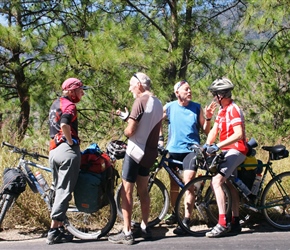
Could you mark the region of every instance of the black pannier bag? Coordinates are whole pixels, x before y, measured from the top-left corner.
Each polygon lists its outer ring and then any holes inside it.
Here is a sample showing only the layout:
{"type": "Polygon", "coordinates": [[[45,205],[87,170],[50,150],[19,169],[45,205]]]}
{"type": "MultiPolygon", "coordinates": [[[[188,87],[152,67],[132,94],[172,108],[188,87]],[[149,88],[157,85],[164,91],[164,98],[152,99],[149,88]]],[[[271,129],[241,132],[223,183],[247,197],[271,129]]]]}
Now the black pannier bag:
{"type": "Polygon", "coordinates": [[[26,187],[26,178],[24,174],[19,169],[15,168],[5,168],[3,174],[3,193],[14,195],[18,195],[25,191],[26,187]]]}
{"type": "Polygon", "coordinates": [[[111,166],[103,172],[98,174],[82,170],[80,170],[78,180],[75,187],[74,192],[74,197],[75,203],[79,211],[87,213],[93,213],[97,211],[103,207],[109,204],[109,201],[107,196],[107,192],[110,192],[113,196],[116,179],[119,177],[118,171],[111,166]]]}

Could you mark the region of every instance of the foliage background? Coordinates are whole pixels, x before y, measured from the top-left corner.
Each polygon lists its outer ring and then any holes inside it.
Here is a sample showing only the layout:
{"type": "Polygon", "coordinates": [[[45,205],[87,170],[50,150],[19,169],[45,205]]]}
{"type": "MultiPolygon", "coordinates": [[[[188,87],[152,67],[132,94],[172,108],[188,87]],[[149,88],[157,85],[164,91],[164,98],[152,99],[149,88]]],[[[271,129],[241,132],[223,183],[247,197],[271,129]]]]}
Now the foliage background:
{"type": "MultiPolygon", "coordinates": [[[[53,0],[47,1],[25,0],[1,0],[0,5],[0,16],[2,21],[0,25],[0,98],[1,140],[48,155],[48,110],[53,100],[61,94],[60,89],[61,84],[67,77],[77,77],[92,88],[78,105],[80,134],[83,149],[94,140],[104,149],[108,141],[122,137],[124,125],[114,114],[114,109],[132,106],[133,98],[128,91],[129,79],[135,72],[142,71],[149,75],[153,82],[153,91],[164,104],[174,98],[173,91],[174,83],[185,78],[192,86],[193,100],[200,103],[204,106],[212,101],[207,88],[215,78],[222,76],[228,76],[235,85],[233,95],[236,103],[243,109],[246,120],[246,130],[248,138],[255,137],[259,145],[288,144],[290,119],[289,90],[289,52],[290,36],[289,3],[285,0],[266,0],[262,1],[248,0],[209,0],[205,1],[183,0],[97,0],[53,0]]],[[[1,150],[0,159],[2,168],[14,164],[13,157],[6,151],[1,150]]]]}

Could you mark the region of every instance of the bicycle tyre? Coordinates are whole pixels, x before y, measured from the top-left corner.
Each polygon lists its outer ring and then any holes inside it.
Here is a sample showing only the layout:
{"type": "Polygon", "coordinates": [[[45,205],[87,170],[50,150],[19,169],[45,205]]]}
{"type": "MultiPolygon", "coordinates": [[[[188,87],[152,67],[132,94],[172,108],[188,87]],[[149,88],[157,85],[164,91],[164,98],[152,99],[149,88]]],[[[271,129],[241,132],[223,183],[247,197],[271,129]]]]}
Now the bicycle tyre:
{"type": "MultiPolygon", "coordinates": [[[[185,186],[180,192],[177,198],[175,208],[175,212],[179,226],[188,234],[194,236],[204,236],[206,232],[208,232],[209,228],[217,224],[218,220],[218,209],[214,193],[211,188],[211,184],[212,176],[201,176],[192,180],[188,183],[185,186]],[[188,209],[192,209],[190,219],[190,223],[187,228],[182,222],[184,217],[184,213],[185,209],[190,203],[193,204],[193,202],[184,202],[185,198],[186,191],[192,192],[196,188],[194,187],[201,183],[201,187],[198,192],[194,203],[195,205],[188,209]]],[[[226,184],[223,184],[223,189],[226,196],[227,208],[226,212],[228,217],[231,213],[231,208],[232,200],[231,196],[230,191],[226,184]]]]}
{"type": "Polygon", "coordinates": [[[14,201],[15,201],[17,197],[14,195],[10,194],[6,194],[2,193],[0,196],[0,226],[1,226],[5,216],[7,212],[12,205],[14,201]]]}
{"type": "Polygon", "coordinates": [[[78,211],[77,207],[74,205],[70,205],[68,209],[66,214],[65,225],[68,231],[76,237],[83,240],[96,240],[102,237],[107,235],[114,225],[117,217],[116,205],[113,194],[107,191],[108,204],[101,208],[97,211],[93,213],[87,213],[78,211]]]}
{"type": "Polygon", "coordinates": [[[262,195],[261,202],[262,210],[266,220],[269,224],[278,229],[283,230],[290,230],[290,172],[283,172],[274,177],[266,186],[262,195]]]}
{"type": "MultiPolygon", "coordinates": [[[[150,213],[147,227],[153,227],[158,224],[163,220],[167,213],[169,208],[170,199],[169,194],[165,186],[159,179],[155,178],[153,182],[149,192],[150,200],[150,213]]],[[[141,222],[141,211],[140,207],[141,207],[138,197],[137,193],[136,188],[134,188],[133,199],[133,206],[131,226],[135,227],[139,227],[141,222]]],[[[118,187],[115,194],[115,198],[117,209],[117,214],[123,221],[123,217],[121,203],[121,196],[122,182],[118,187]]],[[[149,179],[148,187],[152,180],[149,179]]]]}

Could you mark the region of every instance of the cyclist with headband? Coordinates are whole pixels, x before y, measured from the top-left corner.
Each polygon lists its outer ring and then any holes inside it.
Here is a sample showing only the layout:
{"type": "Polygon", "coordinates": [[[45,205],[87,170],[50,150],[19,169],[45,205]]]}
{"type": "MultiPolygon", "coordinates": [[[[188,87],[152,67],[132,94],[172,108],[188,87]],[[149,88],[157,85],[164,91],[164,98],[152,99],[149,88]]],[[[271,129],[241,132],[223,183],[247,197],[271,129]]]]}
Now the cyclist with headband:
{"type": "MultiPolygon", "coordinates": [[[[168,137],[166,149],[168,150],[171,158],[182,162],[186,156],[191,152],[190,147],[194,144],[200,144],[200,137],[199,132],[201,131],[207,135],[211,127],[211,121],[214,112],[217,106],[216,102],[213,102],[203,110],[200,104],[192,101],[192,93],[190,85],[186,80],[177,82],[174,86],[174,92],[177,100],[171,102],[166,104],[163,109],[163,119],[168,119],[168,137]]],[[[191,166],[187,168],[179,165],[170,163],[170,167],[174,169],[178,168],[183,171],[183,180],[185,184],[187,183],[195,177],[197,171],[196,166],[191,166]]],[[[194,204],[194,193],[188,193],[186,196],[186,203],[191,204],[185,212],[183,222],[184,225],[189,225],[189,220],[194,204]]],[[[170,190],[171,206],[174,210],[175,203],[179,192],[179,187],[175,181],[170,177],[170,190]]],[[[169,225],[177,223],[177,221],[173,210],[172,213],[165,221],[169,225]]],[[[183,235],[186,233],[178,226],[173,232],[179,235],[183,235]]],[[[163,146],[163,142],[162,129],[160,132],[159,145],[163,146]]]]}

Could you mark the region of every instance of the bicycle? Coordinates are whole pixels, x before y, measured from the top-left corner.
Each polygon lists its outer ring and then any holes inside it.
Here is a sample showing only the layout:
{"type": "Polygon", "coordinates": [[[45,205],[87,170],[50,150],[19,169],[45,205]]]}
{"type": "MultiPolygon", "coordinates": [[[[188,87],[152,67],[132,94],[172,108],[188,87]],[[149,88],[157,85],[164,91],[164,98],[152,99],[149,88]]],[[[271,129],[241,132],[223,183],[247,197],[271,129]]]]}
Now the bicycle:
{"type": "MultiPolygon", "coordinates": [[[[159,157],[160,160],[156,159],[155,163],[150,170],[148,185],[149,196],[151,200],[150,205],[150,213],[148,222],[148,226],[152,227],[160,223],[164,218],[168,212],[170,200],[168,191],[165,185],[156,177],[162,168],[171,176],[181,189],[181,193],[186,186],[184,184],[177,171],[169,167],[169,163],[174,163],[182,166],[183,162],[168,158],[168,151],[162,147],[158,147],[159,157]]],[[[213,223],[217,222],[218,215],[216,207],[215,195],[208,195],[205,198],[201,197],[203,193],[197,193],[195,199],[196,211],[191,214],[196,217],[202,216],[206,222],[210,225],[213,223]],[[209,206],[207,215],[203,214],[203,210],[199,208],[202,206],[209,206]],[[204,201],[202,204],[197,203],[199,200],[204,201]]],[[[133,199],[132,226],[138,227],[141,222],[141,214],[140,203],[136,189],[134,188],[133,199]]],[[[118,187],[115,194],[115,199],[117,207],[117,213],[120,218],[123,219],[121,204],[121,194],[122,182],[118,187]]],[[[204,168],[205,158],[197,158],[197,164],[200,168],[204,168]]],[[[202,147],[195,145],[190,149],[198,152],[202,152],[202,147]]],[[[226,185],[223,185],[223,188],[227,198],[230,191],[226,185]]],[[[210,186],[207,186],[208,192],[210,194],[212,193],[210,186]]],[[[206,175],[210,174],[206,171],[206,175]]],[[[229,209],[230,205],[226,208],[229,209]]]]}
{"type": "MultiPolygon", "coordinates": [[[[244,225],[249,221],[253,212],[263,214],[267,222],[274,227],[281,230],[290,230],[290,172],[283,172],[277,175],[274,171],[272,165],[274,160],[279,160],[288,157],[288,152],[284,145],[277,145],[275,146],[263,146],[262,149],[268,152],[269,156],[268,157],[267,163],[263,164],[260,160],[257,164],[241,164],[240,167],[245,167],[249,166],[253,167],[261,167],[264,169],[263,174],[258,192],[256,196],[252,195],[247,196],[238,186],[232,176],[228,179],[237,189],[240,195],[240,215],[241,221],[244,225]],[[269,173],[270,179],[266,184],[266,179],[269,173]]],[[[198,192],[205,194],[200,196],[205,199],[211,190],[211,189],[204,190],[204,186],[210,185],[212,177],[214,176],[220,163],[224,161],[224,153],[220,153],[212,157],[212,162],[208,166],[208,170],[213,175],[197,177],[186,185],[179,195],[176,202],[176,214],[182,214],[184,209],[182,203],[184,193],[199,183],[200,188],[198,192]]],[[[208,231],[204,224],[200,221],[190,221],[192,222],[187,228],[182,222],[180,216],[177,216],[178,222],[182,229],[190,235],[197,236],[203,236],[208,231]]],[[[212,214],[214,212],[208,212],[209,206],[203,206],[203,210],[208,214],[212,214]]],[[[228,205],[232,203],[232,198],[230,194],[227,198],[228,205]]],[[[227,213],[227,218],[231,218],[231,212],[230,209],[227,213]]]]}
{"type": "MultiPolygon", "coordinates": [[[[108,204],[101,208],[97,212],[89,213],[80,212],[72,200],[69,205],[64,223],[64,225],[71,234],[80,239],[87,240],[96,240],[106,235],[113,227],[117,217],[116,206],[113,194],[107,192],[108,204]]],[[[30,166],[44,171],[51,172],[51,169],[26,159],[24,158],[28,156],[36,160],[40,158],[48,159],[48,157],[37,153],[29,153],[26,149],[17,147],[6,142],[2,142],[2,147],[5,146],[12,149],[12,153],[16,153],[21,155],[19,159],[18,164],[14,167],[20,170],[29,186],[34,193],[38,193],[44,201],[50,213],[53,204],[54,196],[54,188],[53,183],[47,191],[44,191],[40,184],[38,182],[34,174],[31,170],[30,166]]],[[[0,193],[0,225],[1,225],[7,211],[13,206],[19,195],[11,193],[5,191],[3,186],[0,193]]]]}

